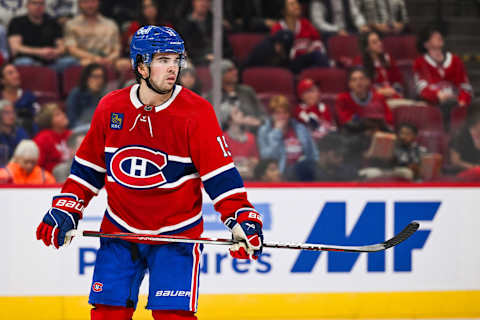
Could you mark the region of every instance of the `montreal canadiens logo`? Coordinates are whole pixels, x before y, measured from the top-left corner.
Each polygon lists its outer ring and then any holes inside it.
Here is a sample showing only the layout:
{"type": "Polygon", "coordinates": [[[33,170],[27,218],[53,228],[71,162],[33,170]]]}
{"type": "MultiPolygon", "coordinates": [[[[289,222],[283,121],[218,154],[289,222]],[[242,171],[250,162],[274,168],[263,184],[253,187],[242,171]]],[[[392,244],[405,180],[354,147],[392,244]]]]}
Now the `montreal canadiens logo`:
{"type": "Polygon", "coordinates": [[[94,282],[92,286],[92,290],[95,292],[101,292],[103,289],[103,284],[100,282],[94,282]]]}
{"type": "Polygon", "coordinates": [[[168,155],[163,152],[143,146],[128,146],[117,150],[113,156],[110,163],[110,170],[115,181],[124,186],[135,189],[149,189],[157,187],[167,182],[162,170],[167,164],[168,155]]]}

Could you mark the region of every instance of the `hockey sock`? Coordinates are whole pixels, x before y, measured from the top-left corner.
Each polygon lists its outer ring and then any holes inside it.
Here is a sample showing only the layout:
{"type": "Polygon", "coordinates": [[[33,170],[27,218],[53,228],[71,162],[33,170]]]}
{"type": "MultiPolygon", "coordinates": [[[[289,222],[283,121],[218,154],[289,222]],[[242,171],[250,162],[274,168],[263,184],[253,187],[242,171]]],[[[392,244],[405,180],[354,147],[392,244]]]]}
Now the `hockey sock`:
{"type": "Polygon", "coordinates": [[[190,311],[170,310],[152,310],[152,314],[154,319],[157,320],[197,320],[197,318],[194,313],[190,311]]]}
{"type": "Polygon", "coordinates": [[[97,304],[91,310],[91,320],[109,320],[113,319],[118,320],[131,320],[134,312],[134,308],[129,308],[118,306],[113,306],[97,304]]]}

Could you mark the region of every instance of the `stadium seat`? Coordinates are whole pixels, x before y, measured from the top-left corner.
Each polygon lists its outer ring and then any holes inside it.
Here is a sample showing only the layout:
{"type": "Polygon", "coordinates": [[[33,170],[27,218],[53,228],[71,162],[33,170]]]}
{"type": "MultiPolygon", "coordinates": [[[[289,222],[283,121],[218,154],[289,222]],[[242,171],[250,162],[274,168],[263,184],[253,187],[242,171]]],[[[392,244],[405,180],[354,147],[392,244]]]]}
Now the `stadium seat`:
{"type": "Polygon", "coordinates": [[[310,68],[303,71],[299,76],[299,81],[306,78],[311,78],[319,87],[321,91],[323,96],[327,97],[331,97],[335,98],[338,93],[342,92],[347,90],[347,73],[345,70],[337,68],[310,68]]]}
{"type": "Polygon", "coordinates": [[[243,83],[250,86],[255,90],[257,94],[264,93],[275,93],[282,94],[287,96],[295,94],[294,87],[294,78],[292,73],[288,69],[271,67],[256,67],[252,68],[248,68],[244,70],[242,75],[243,83]]]}
{"type": "Polygon", "coordinates": [[[350,35],[348,36],[333,36],[328,39],[328,53],[329,57],[337,62],[344,64],[345,59],[351,61],[361,53],[358,46],[358,40],[357,36],[350,35]]]}
{"type": "Polygon", "coordinates": [[[208,66],[199,66],[194,70],[196,70],[197,78],[201,83],[202,85],[202,92],[206,94],[212,89],[212,78],[210,72],[210,70],[208,66]]]}
{"type": "Polygon", "coordinates": [[[74,87],[78,85],[81,75],[83,68],[82,66],[74,66],[67,68],[63,73],[62,90],[63,96],[66,97],[74,87]]]}
{"type": "Polygon", "coordinates": [[[20,74],[23,88],[32,91],[36,95],[40,102],[52,101],[56,101],[60,99],[59,83],[57,73],[52,69],[47,67],[39,66],[16,66],[20,74]]]}
{"type": "Polygon", "coordinates": [[[454,133],[458,131],[463,125],[467,117],[468,108],[461,107],[457,107],[452,110],[450,114],[450,129],[451,133],[454,133]]]}
{"type": "Polygon", "coordinates": [[[442,155],[444,160],[448,159],[448,136],[445,132],[437,130],[420,130],[418,135],[417,140],[420,145],[425,147],[429,153],[437,153],[442,155]]]}
{"type": "Polygon", "coordinates": [[[424,130],[434,130],[444,132],[443,120],[443,116],[441,111],[437,107],[427,106],[399,106],[393,110],[394,115],[395,125],[406,122],[415,125],[419,131],[424,130]]]}
{"type": "Polygon", "coordinates": [[[404,61],[413,61],[418,55],[416,44],[417,41],[415,35],[405,35],[403,36],[389,36],[384,38],[383,41],[385,51],[389,53],[397,60],[400,65],[404,63],[404,61]]]}
{"type": "Polygon", "coordinates": [[[234,55],[237,61],[241,65],[246,60],[248,56],[255,46],[261,42],[267,35],[255,33],[236,33],[238,34],[233,34],[228,37],[233,50],[234,55]]]}
{"type": "Polygon", "coordinates": [[[416,89],[414,80],[413,65],[413,61],[409,60],[404,60],[403,64],[398,65],[398,67],[403,77],[404,93],[404,97],[411,99],[415,99],[417,95],[416,93],[416,89]]]}

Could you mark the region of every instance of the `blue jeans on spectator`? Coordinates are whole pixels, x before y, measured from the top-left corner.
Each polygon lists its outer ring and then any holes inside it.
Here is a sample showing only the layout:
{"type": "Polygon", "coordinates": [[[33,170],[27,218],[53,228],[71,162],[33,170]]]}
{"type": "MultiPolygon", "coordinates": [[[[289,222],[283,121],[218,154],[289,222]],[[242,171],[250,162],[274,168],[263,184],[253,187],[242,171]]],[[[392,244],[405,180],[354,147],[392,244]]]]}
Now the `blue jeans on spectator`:
{"type": "Polygon", "coordinates": [[[317,50],[304,54],[297,57],[291,62],[291,68],[294,74],[300,73],[304,69],[311,67],[330,67],[328,56],[324,52],[317,50]]]}
{"type": "MultiPolygon", "coordinates": [[[[52,63],[47,65],[49,67],[53,69],[57,72],[63,72],[67,68],[71,66],[79,65],[78,61],[75,57],[69,56],[64,56],[57,59],[52,63]]],[[[19,57],[14,59],[13,63],[18,66],[28,66],[26,65],[35,66],[42,66],[43,64],[39,61],[31,57],[19,57]]]]}

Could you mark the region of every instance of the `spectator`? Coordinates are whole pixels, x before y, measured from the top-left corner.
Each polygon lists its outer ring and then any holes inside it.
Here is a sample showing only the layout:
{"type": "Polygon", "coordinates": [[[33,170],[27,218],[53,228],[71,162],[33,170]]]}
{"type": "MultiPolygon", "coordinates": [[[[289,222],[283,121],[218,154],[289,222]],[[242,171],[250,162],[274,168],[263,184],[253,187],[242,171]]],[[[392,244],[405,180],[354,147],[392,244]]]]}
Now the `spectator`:
{"type": "Polygon", "coordinates": [[[358,127],[361,123],[361,119],[366,117],[366,113],[374,113],[383,115],[383,119],[388,125],[393,125],[393,116],[383,97],[371,89],[371,81],[365,68],[361,67],[355,67],[349,72],[348,79],[348,86],[350,91],[342,93],[337,96],[336,104],[335,108],[339,124],[342,127],[347,126],[347,129],[352,129],[358,127]]]}
{"type": "Polygon", "coordinates": [[[11,1],[0,1],[0,25],[6,30],[12,18],[22,15],[26,14],[27,11],[25,1],[23,0],[15,0],[11,1]]]}
{"type": "Polygon", "coordinates": [[[31,140],[23,140],[18,145],[15,150],[12,161],[10,161],[6,168],[0,169],[0,183],[19,184],[55,184],[55,180],[53,176],[42,168],[37,165],[39,156],[39,150],[36,144],[31,140]]]}
{"type": "Polygon", "coordinates": [[[16,17],[11,20],[8,30],[8,40],[12,55],[14,58],[14,64],[19,65],[47,65],[60,72],[67,67],[76,63],[75,59],[69,56],[63,57],[65,50],[62,35],[62,31],[60,25],[52,18],[45,13],[45,0],[27,0],[27,14],[22,16],[16,17]]]}
{"type": "Polygon", "coordinates": [[[271,114],[271,118],[266,121],[259,130],[258,135],[258,145],[261,158],[265,159],[269,158],[277,160],[280,171],[290,180],[298,180],[307,181],[313,179],[314,163],[318,157],[318,152],[311,136],[307,128],[302,124],[291,117],[290,110],[290,104],[287,98],[282,95],[272,96],[270,102],[271,114]]]}
{"type": "Polygon", "coordinates": [[[472,112],[467,119],[465,124],[453,138],[450,144],[450,159],[451,163],[456,170],[460,171],[458,177],[464,180],[471,180],[480,181],[480,110],[480,106],[477,102],[475,106],[475,111],[472,112]]]}
{"type": "Polygon", "coordinates": [[[353,181],[358,179],[357,170],[352,166],[345,163],[344,158],[346,151],[346,146],[343,138],[337,133],[333,132],[328,134],[322,139],[318,141],[319,159],[317,163],[315,174],[315,180],[320,181],[353,181]]]}
{"type": "Polygon", "coordinates": [[[94,112],[98,103],[103,96],[107,93],[106,89],[107,83],[107,75],[105,69],[99,64],[94,63],[85,67],[82,71],[79,84],[78,86],[72,89],[66,100],[66,110],[69,122],[72,128],[90,123],[94,112]]]}
{"type": "Polygon", "coordinates": [[[128,46],[134,33],[141,27],[148,25],[164,26],[173,27],[170,21],[165,19],[165,12],[161,9],[159,7],[158,1],[154,0],[141,0],[138,7],[137,14],[138,20],[131,21],[127,27],[126,31],[122,34],[122,39],[124,51],[128,51],[129,50],[128,46]]]}
{"type": "Polygon", "coordinates": [[[13,64],[7,63],[0,67],[0,80],[1,98],[9,101],[14,105],[17,116],[21,126],[26,129],[29,135],[32,136],[38,131],[38,126],[33,122],[36,112],[40,109],[40,105],[37,103],[37,99],[31,91],[23,89],[22,90],[20,74],[17,69],[13,64]]]}
{"type": "Polygon", "coordinates": [[[395,177],[400,177],[409,180],[413,180],[419,178],[421,161],[422,156],[428,152],[425,147],[419,145],[416,140],[417,140],[418,130],[416,126],[408,123],[403,123],[398,126],[397,133],[397,139],[394,151],[394,157],[393,159],[395,167],[393,173],[395,177]]]}
{"type": "Polygon", "coordinates": [[[77,15],[78,11],[78,0],[46,0],[46,12],[57,21],[58,24],[63,28],[66,22],[70,19],[77,15]]]}
{"type": "Polygon", "coordinates": [[[397,66],[395,59],[389,54],[385,52],[381,39],[378,33],[373,31],[361,35],[360,40],[360,47],[363,55],[357,57],[354,62],[355,65],[363,65],[368,73],[373,82],[376,92],[383,96],[387,99],[392,98],[401,98],[403,93],[403,77],[397,66]]]}
{"type": "Polygon", "coordinates": [[[105,17],[99,13],[99,0],[78,0],[80,14],[67,22],[65,28],[65,44],[69,53],[77,59],[81,65],[85,66],[92,63],[97,63],[108,68],[113,68],[121,74],[125,73],[131,69],[131,64],[128,59],[120,57],[121,47],[119,29],[113,20],[105,17]]]}
{"type": "Polygon", "coordinates": [[[364,18],[359,9],[356,0],[313,0],[310,4],[310,13],[312,22],[319,31],[326,37],[334,35],[347,35],[351,33],[364,32],[369,30],[364,18]]]}
{"type": "Polygon", "coordinates": [[[269,35],[256,46],[252,50],[248,56],[246,61],[243,67],[264,66],[279,67],[290,68],[290,59],[289,55],[293,42],[293,33],[288,30],[280,30],[273,35],[269,35]]]}
{"type": "Polygon", "coordinates": [[[456,106],[465,107],[469,105],[472,99],[473,91],[462,61],[458,56],[450,52],[444,50],[444,40],[440,31],[435,28],[427,27],[419,34],[418,41],[418,51],[424,55],[417,58],[414,63],[414,71],[417,93],[421,98],[434,105],[438,105],[444,116],[444,121],[447,129],[449,126],[449,119],[451,110],[456,106]]]}
{"type": "MultiPolygon", "coordinates": [[[[213,16],[211,12],[211,0],[192,0],[192,4],[193,10],[189,16],[179,25],[179,29],[185,42],[187,52],[194,65],[203,65],[210,64],[213,59],[213,16]]],[[[225,33],[223,35],[223,57],[230,59],[233,58],[233,50],[225,33]]]]}
{"type": "Polygon", "coordinates": [[[275,24],[271,30],[272,36],[281,30],[288,30],[294,33],[294,40],[293,45],[290,51],[291,67],[293,72],[298,73],[303,69],[314,66],[323,67],[328,67],[329,63],[325,48],[321,40],[320,35],[308,19],[302,17],[302,12],[298,0],[285,0],[283,6],[283,19],[275,24]]]}
{"type": "MultiPolygon", "coordinates": [[[[227,121],[230,116],[233,109],[236,108],[242,112],[243,117],[242,121],[244,126],[249,130],[254,132],[261,125],[262,121],[266,114],[263,107],[257,98],[255,91],[247,85],[239,84],[238,71],[232,61],[225,59],[221,61],[222,83],[222,98],[219,106],[215,106],[217,117],[223,129],[227,121]]],[[[211,92],[206,99],[211,101],[214,99],[211,92]]]]}
{"type": "Polygon", "coordinates": [[[255,180],[263,182],[275,183],[282,182],[283,178],[279,169],[278,165],[278,161],[274,159],[261,159],[255,169],[255,180]]]}
{"type": "Polygon", "coordinates": [[[320,139],[330,132],[336,130],[336,126],[333,118],[327,105],[321,101],[321,94],[319,88],[317,87],[312,79],[307,78],[300,81],[297,86],[297,92],[300,102],[294,111],[294,117],[310,129],[313,138],[317,140],[320,139]]]}
{"type": "Polygon", "coordinates": [[[71,133],[68,129],[68,118],[59,106],[54,103],[50,103],[43,106],[41,112],[37,115],[36,120],[42,130],[35,136],[34,140],[39,147],[40,155],[38,163],[40,166],[50,172],[56,165],[69,158],[69,150],[66,143],[71,133]]]}
{"type": "Polygon", "coordinates": [[[58,183],[64,183],[70,174],[71,168],[72,163],[76,152],[80,146],[86,134],[86,131],[79,131],[71,134],[67,141],[67,146],[69,150],[69,155],[68,159],[58,164],[53,168],[52,172],[55,179],[58,183]]]}
{"type": "Polygon", "coordinates": [[[227,129],[225,133],[225,137],[229,148],[232,154],[233,160],[241,176],[247,180],[252,180],[254,176],[254,169],[258,162],[259,158],[255,136],[246,130],[244,124],[244,115],[238,108],[234,108],[231,113],[227,129]]]}
{"type": "Polygon", "coordinates": [[[268,32],[276,22],[277,17],[275,14],[275,9],[278,9],[278,4],[282,1],[276,0],[263,1],[253,0],[245,0],[241,1],[235,0],[224,0],[223,5],[227,22],[231,26],[231,30],[235,32],[268,32]],[[274,7],[273,11],[268,7],[274,7]]]}
{"type": "Polygon", "coordinates": [[[196,93],[200,95],[201,95],[202,89],[202,85],[199,79],[198,79],[194,65],[191,63],[187,63],[187,66],[181,68],[179,76],[179,83],[184,87],[191,90],[196,93]]]}
{"type": "Polygon", "coordinates": [[[0,100],[0,167],[5,166],[7,162],[12,156],[16,146],[18,145],[18,143],[24,139],[29,139],[27,132],[21,127],[16,125],[16,114],[13,105],[10,101],[4,100],[0,100]]]}
{"type": "Polygon", "coordinates": [[[405,2],[404,0],[385,0],[381,1],[371,0],[357,0],[359,8],[371,29],[372,29],[383,34],[398,34],[404,31],[408,20],[405,2]]]}

